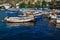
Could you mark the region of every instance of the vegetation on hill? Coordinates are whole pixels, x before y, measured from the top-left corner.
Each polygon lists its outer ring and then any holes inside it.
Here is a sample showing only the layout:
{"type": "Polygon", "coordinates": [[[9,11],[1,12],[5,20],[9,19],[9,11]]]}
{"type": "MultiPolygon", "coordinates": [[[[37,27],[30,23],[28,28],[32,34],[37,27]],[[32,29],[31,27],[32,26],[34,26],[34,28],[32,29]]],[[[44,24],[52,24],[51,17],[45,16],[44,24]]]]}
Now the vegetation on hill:
{"type": "MultiPolygon", "coordinates": [[[[25,2],[20,3],[19,6],[21,8],[46,8],[47,6],[47,2],[45,1],[44,0],[41,4],[40,1],[38,1],[34,4],[33,4],[29,1],[27,5],[25,2]]],[[[16,7],[16,4],[22,1],[23,0],[0,0],[0,4],[3,3],[9,3],[13,6],[16,7]]],[[[49,8],[53,8],[54,4],[53,2],[48,2],[49,8]]],[[[56,8],[58,7],[57,5],[56,8]]],[[[57,4],[57,3],[56,2],[56,4],[57,4]]],[[[60,8],[60,7],[59,6],[59,8],[60,8]]]]}

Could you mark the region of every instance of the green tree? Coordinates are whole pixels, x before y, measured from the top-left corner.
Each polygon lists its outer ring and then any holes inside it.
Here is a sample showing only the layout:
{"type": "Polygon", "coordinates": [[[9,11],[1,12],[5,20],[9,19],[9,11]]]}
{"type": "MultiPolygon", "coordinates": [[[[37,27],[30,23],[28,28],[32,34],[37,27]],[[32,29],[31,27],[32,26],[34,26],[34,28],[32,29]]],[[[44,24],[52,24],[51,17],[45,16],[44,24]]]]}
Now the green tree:
{"type": "Polygon", "coordinates": [[[26,4],[24,2],[20,4],[19,7],[22,8],[26,8],[26,4]]]}
{"type": "Polygon", "coordinates": [[[44,1],[42,3],[42,8],[46,8],[47,7],[47,3],[48,2],[44,1]]]}
{"type": "Polygon", "coordinates": [[[10,0],[3,0],[4,3],[9,3],[10,0]]]}
{"type": "Polygon", "coordinates": [[[29,2],[28,1],[27,8],[34,8],[34,4],[32,4],[29,2]]]}
{"type": "Polygon", "coordinates": [[[40,2],[41,1],[37,1],[35,4],[35,8],[40,8],[41,7],[40,2]]]}

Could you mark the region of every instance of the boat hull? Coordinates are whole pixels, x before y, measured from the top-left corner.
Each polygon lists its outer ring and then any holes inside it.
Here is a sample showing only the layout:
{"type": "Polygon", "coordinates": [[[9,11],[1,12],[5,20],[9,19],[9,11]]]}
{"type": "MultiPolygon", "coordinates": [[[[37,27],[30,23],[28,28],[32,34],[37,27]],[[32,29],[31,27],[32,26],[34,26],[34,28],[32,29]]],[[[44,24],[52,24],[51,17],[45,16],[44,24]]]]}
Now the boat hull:
{"type": "Polygon", "coordinates": [[[5,18],[5,21],[11,23],[17,23],[28,22],[36,20],[32,17],[28,18],[27,17],[25,18],[20,18],[16,17],[18,18],[12,17],[10,18],[5,18]]]}
{"type": "Polygon", "coordinates": [[[37,19],[41,19],[42,17],[42,15],[39,15],[34,17],[37,19]]]}
{"type": "Polygon", "coordinates": [[[36,15],[35,13],[35,18],[37,19],[41,19],[43,15],[41,13],[37,13],[36,15]]]}

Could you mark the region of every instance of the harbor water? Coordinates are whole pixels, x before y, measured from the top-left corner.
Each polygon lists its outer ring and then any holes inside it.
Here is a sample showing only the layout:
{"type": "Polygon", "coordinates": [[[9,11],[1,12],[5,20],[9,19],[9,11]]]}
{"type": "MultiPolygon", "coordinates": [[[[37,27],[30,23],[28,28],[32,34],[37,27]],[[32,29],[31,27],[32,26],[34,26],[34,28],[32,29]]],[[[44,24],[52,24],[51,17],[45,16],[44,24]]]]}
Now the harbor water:
{"type": "Polygon", "coordinates": [[[43,19],[39,19],[35,22],[21,23],[9,23],[3,22],[3,19],[8,15],[4,12],[7,12],[5,10],[1,11],[0,9],[0,40],[60,40],[60,28],[57,28],[55,24],[51,23],[50,23],[49,19],[45,18],[43,19]]]}

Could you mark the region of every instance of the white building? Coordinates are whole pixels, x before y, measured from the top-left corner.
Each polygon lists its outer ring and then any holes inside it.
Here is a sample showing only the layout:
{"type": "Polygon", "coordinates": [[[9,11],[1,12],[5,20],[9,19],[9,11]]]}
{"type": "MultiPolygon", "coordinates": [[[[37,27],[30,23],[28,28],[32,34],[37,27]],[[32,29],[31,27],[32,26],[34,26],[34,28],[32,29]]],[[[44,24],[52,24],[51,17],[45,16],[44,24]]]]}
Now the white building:
{"type": "Polygon", "coordinates": [[[51,0],[44,0],[47,2],[51,2],[51,0]]]}
{"type": "Polygon", "coordinates": [[[8,3],[4,3],[6,4],[1,4],[6,8],[4,9],[8,9],[12,6],[8,3]]]}

